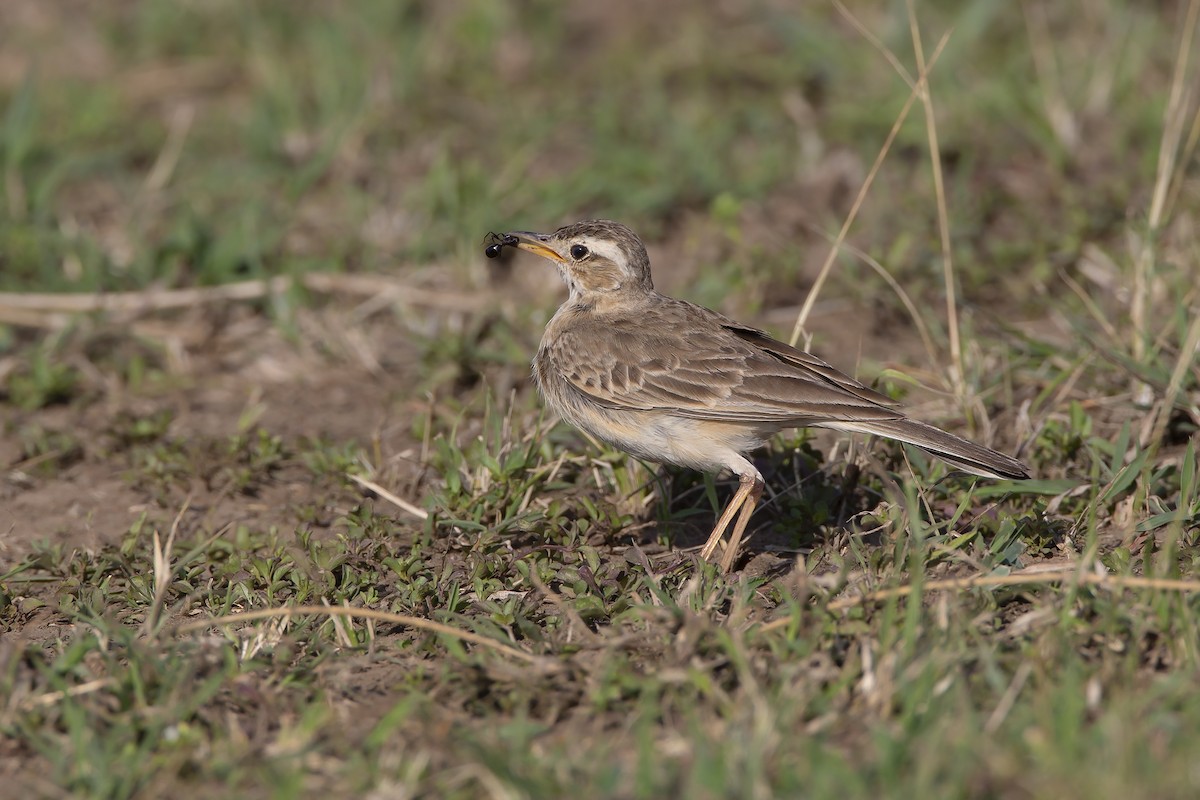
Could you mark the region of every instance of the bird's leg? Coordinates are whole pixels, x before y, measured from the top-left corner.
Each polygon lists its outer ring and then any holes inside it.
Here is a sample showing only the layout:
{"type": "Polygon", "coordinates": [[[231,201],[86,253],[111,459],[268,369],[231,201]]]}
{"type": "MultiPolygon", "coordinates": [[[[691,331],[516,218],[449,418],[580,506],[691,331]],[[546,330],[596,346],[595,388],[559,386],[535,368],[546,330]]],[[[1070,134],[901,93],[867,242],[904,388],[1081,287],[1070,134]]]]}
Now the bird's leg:
{"type": "Polygon", "coordinates": [[[726,507],[700,553],[701,558],[707,561],[711,560],[725,532],[738,509],[742,507],[748,497],[752,492],[756,483],[761,484],[761,480],[753,473],[743,473],[739,475],[740,484],[739,488],[726,507]]]}
{"type": "Polygon", "coordinates": [[[742,504],[740,513],[721,561],[720,566],[722,573],[729,573],[736,556],[742,537],[754,510],[764,490],[764,482],[759,475],[750,476],[752,481],[750,489],[742,504]]]}

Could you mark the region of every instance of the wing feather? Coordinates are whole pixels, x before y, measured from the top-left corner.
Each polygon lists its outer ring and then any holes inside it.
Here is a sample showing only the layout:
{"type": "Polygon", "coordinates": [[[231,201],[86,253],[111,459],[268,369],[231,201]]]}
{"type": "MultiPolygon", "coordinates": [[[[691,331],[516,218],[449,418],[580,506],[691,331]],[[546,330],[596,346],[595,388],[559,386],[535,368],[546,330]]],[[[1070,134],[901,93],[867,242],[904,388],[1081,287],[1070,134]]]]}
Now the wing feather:
{"type": "Polygon", "coordinates": [[[539,369],[552,371],[574,390],[607,407],[626,410],[662,410],[697,419],[751,423],[804,424],[820,420],[857,421],[899,419],[902,415],[888,407],[894,402],[833,368],[821,359],[777,341],[761,331],[745,327],[698,306],[660,296],[657,302],[633,315],[583,315],[549,327],[539,355],[539,369]]]}

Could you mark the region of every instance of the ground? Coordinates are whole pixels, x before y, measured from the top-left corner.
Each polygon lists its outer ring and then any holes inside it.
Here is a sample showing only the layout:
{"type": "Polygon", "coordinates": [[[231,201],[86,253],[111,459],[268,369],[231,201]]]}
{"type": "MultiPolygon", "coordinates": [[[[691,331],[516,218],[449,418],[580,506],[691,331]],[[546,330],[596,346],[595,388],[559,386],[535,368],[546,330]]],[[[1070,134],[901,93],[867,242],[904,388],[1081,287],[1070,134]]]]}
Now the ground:
{"type": "Polygon", "coordinates": [[[1196,26],[1200,3],[830,5],[536,2],[7,2],[0,13],[0,772],[15,796],[60,797],[544,797],[1195,797],[1198,788],[1197,457],[1200,418],[1196,26]],[[978,482],[899,445],[810,431],[787,432],[754,458],[769,488],[731,575],[696,557],[732,481],[638,462],[570,430],[541,409],[527,364],[563,291],[550,266],[526,255],[490,263],[481,252],[488,231],[548,228],[592,215],[623,219],[647,239],[657,287],[799,341],[927,420],[1024,459],[1032,481],[978,482]]]}

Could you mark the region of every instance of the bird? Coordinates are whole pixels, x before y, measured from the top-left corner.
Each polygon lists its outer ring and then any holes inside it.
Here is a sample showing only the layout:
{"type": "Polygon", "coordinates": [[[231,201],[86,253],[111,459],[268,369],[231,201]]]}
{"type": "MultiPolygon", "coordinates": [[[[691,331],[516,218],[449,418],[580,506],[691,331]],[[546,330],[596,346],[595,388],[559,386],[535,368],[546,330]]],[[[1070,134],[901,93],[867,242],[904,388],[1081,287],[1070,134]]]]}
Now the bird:
{"type": "Polygon", "coordinates": [[[718,565],[723,574],[731,571],[744,532],[764,489],[764,478],[747,456],[784,428],[817,427],[884,437],[918,446],[962,471],[988,478],[1018,480],[1030,478],[1027,468],[1016,459],[904,415],[893,399],[873,390],[815,356],[700,305],[659,293],[654,287],[647,250],[639,237],[622,222],[596,219],[568,224],[548,234],[520,231],[490,235],[485,254],[496,259],[507,246],[527,251],[554,262],[569,294],[548,323],[532,363],[533,378],[546,404],[562,419],[599,440],[643,460],[676,465],[708,473],[731,472],[740,481],[699,554],[711,563],[731,523],[733,528],[718,565]]]}

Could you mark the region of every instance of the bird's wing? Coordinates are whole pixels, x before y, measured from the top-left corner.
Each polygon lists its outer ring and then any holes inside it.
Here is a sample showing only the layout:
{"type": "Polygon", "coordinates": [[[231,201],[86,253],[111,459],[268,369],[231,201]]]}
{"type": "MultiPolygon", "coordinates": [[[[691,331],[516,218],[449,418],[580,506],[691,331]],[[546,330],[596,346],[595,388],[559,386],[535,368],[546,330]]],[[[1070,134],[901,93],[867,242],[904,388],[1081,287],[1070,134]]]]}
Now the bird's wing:
{"type": "Polygon", "coordinates": [[[815,355],[791,346],[775,339],[763,331],[741,325],[730,320],[724,320],[723,326],[744,341],[770,354],[803,370],[807,370],[861,398],[885,406],[896,406],[899,402],[871,389],[835,368],[815,355]]]}
{"type": "Polygon", "coordinates": [[[606,407],[631,410],[665,410],[693,418],[725,421],[805,424],[821,420],[861,421],[903,418],[901,414],[882,405],[891,401],[841,373],[820,359],[769,338],[765,333],[739,325],[705,309],[678,301],[642,308],[640,314],[616,317],[578,317],[546,337],[540,356],[542,367],[577,391],[606,407]]]}

